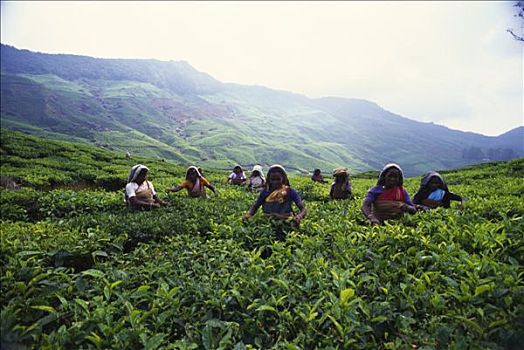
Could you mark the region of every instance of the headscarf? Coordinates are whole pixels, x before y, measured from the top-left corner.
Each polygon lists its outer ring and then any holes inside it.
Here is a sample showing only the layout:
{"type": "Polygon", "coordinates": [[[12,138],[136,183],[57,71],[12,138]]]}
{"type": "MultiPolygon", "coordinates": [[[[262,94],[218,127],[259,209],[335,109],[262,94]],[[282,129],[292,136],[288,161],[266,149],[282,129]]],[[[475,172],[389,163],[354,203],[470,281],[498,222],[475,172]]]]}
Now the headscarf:
{"type": "Polygon", "coordinates": [[[348,175],[348,170],[347,168],[339,167],[334,169],[332,174],[333,176],[344,175],[348,175]]]}
{"type": "Polygon", "coordinates": [[[146,166],[141,164],[137,164],[131,168],[128,178],[128,183],[137,181],[136,180],[136,179],[143,170],[149,171],[149,170],[146,166]]]}
{"type": "Polygon", "coordinates": [[[429,183],[431,179],[431,178],[436,177],[441,181],[442,185],[444,188],[443,189],[447,190],[447,186],[446,183],[440,173],[434,171],[430,171],[422,177],[420,186],[423,187],[427,186],[429,183]]]}
{"type": "Polygon", "coordinates": [[[400,173],[399,185],[403,187],[403,172],[399,165],[395,163],[387,163],[383,168],[379,176],[379,178],[376,185],[383,186],[385,185],[385,176],[388,170],[392,168],[396,168],[400,173]]]}
{"type": "Polygon", "coordinates": [[[418,190],[413,199],[415,203],[420,203],[430,195],[431,191],[428,185],[433,177],[437,177],[441,182],[441,186],[438,187],[446,192],[449,192],[447,185],[442,176],[438,172],[430,171],[423,176],[421,180],[420,186],[418,190]]]}
{"type": "Polygon", "coordinates": [[[233,171],[233,173],[235,169],[239,169],[242,174],[243,170],[242,166],[237,164],[237,165],[234,166],[233,171]]]}
{"type": "Polygon", "coordinates": [[[337,184],[339,186],[345,184],[349,184],[349,179],[348,168],[339,167],[334,169],[332,174],[334,179],[333,185],[337,184]]]}
{"type": "Polygon", "coordinates": [[[282,166],[278,164],[273,164],[268,170],[267,175],[266,175],[268,180],[266,183],[266,190],[269,191],[270,189],[270,183],[269,179],[270,177],[270,173],[274,171],[277,171],[282,174],[283,178],[283,185],[288,186],[290,186],[289,179],[288,181],[287,173],[283,166],[282,166]]]}
{"type": "Polygon", "coordinates": [[[263,169],[262,166],[257,164],[256,166],[255,164],[252,170],[252,174],[254,171],[258,171],[259,175],[265,183],[265,178],[263,173],[263,169]]]}
{"type": "Polygon", "coordinates": [[[186,177],[184,178],[188,179],[189,172],[191,169],[195,170],[196,173],[198,178],[201,178],[202,176],[199,171],[197,167],[195,166],[189,166],[186,171],[186,177]]]}

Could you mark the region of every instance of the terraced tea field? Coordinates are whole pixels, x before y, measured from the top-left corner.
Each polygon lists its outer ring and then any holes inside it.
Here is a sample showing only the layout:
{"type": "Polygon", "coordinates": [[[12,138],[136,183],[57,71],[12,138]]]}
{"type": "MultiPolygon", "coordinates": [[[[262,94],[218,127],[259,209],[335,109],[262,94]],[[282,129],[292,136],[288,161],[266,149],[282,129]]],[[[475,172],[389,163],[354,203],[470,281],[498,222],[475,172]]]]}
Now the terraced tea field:
{"type": "MultiPolygon", "coordinates": [[[[64,142],[46,140],[1,130],[1,177],[15,181],[22,188],[1,190],[1,349],[269,349],[522,349],[524,345],[524,160],[485,164],[442,173],[452,191],[468,198],[465,209],[459,210],[456,203],[450,208],[418,213],[378,227],[368,226],[360,210],[364,194],[377,180],[372,176],[353,176],[354,200],[333,202],[328,200],[329,186],[314,183],[306,176],[291,175],[291,184],[304,198],[309,213],[298,228],[266,219],[260,212],[247,224],[240,219],[257,197],[244,189],[224,184],[228,173],[203,169],[207,178],[218,187],[218,195],[205,200],[188,198],[184,192],[167,194],[166,189],[182,181],[186,167],[152,159],[126,159],[124,155],[64,142]],[[169,199],[171,205],[152,211],[134,212],[125,208],[121,196],[130,166],[142,162],[150,167],[150,177],[161,197],[169,199]],[[286,240],[277,240],[275,235],[285,233],[286,240]]],[[[413,196],[420,181],[420,177],[406,179],[406,189],[413,196]]]]}

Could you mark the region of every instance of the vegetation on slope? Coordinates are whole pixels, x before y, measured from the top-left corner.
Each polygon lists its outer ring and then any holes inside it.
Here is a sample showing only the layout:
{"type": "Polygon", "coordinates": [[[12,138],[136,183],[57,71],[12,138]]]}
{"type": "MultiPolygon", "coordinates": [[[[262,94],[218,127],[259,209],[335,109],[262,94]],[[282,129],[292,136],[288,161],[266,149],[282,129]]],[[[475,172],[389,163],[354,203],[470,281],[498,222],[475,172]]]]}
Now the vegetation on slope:
{"type": "Polygon", "coordinates": [[[227,169],[230,163],[255,164],[284,163],[303,174],[319,166],[325,171],[344,164],[357,171],[381,168],[382,164],[392,160],[402,164],[406,173],[414,176],[435,168],[442,169],[453,168],[486,160],[507,160],[524,156],[524,126],[497,137],[491,137],[449,129],[442,126],[410,120],[385,110],[376,104],[365,100],[332,97],[312,99],[302,95],[260,87],[221,83],[204,73],[198,72],[185,62],[165,62],[153,60],[100,59],[82,56],[42,54],[1,45],[1,127],[48,137],[66,139],[73,137],[86,143],[149,157],[165,158],[177,162],[198,162],[207,167],[227,169]]]}

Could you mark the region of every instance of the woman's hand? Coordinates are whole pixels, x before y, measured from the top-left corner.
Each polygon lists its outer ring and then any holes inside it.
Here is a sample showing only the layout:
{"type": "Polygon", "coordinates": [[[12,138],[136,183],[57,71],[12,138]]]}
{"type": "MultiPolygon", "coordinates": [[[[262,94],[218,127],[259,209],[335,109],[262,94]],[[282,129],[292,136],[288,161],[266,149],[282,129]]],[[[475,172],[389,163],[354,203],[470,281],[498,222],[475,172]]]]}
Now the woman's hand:
{"type": "Polygon", "coordinates": [[[243,223],[244,222],[248,222],[252,215],[251,216],[249,212],[245,214],[244,214],[242,218],[243,223]]]}
{"type": "Polygon", "coordinates": [[[178,186],[174,186],[167,190],[167,192],[177,192],[181,190],[183,188],[181,187],[177,185],[178,186]]]}
{"type": "Polygon", "coordinates": [[[374,215],[370,215],[369,214],[368,219],[370,222],[372,226],[379,225],[381,224],[380,220],[378,220],[374,215]]]}
{"type": "Polygon", "coordinates": [[[293,221],[295,222],[297,226],[299,226],[301,221],[304,217],[304,215],[300,214],[298,214],[293,217],[293,221]]]}
{"type": "Polygon", "coordinates": [[[403,212],[407,212],[411,214],[412,214],[416,213],[417,209],[416,208],[405,203],[401,206],[402,213],[403,212]]]}
{"type": "Polygon", "coordinates": [[[429,207],[422,205],[417,205],[419,204],[415,205],[415,209],[416,207],[417,211],[422,211],[427,212],[431,209],[429,207]]]}

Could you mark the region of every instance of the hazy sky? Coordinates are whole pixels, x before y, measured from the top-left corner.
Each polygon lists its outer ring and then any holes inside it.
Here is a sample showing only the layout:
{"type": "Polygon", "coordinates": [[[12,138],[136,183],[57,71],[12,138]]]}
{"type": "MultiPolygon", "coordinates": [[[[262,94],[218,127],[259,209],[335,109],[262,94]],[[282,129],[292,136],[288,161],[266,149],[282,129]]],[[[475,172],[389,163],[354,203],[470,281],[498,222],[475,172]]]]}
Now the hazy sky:
{"type": "Polygon", "coordinates": [[[264,86],[301,93],[311,97],[336,96],[372,100],[388,110],[416,120],[430,121],[457,129],[495,136],[523,124],[523,43],[513,40],[506,30],[511,27],[522,34],[522,24],[515,16],[514,1],[502,2],[388,2],[136,2],[36,2],[1,1],[1,42],[22,49],[51,53],[68,53],[107,58],[154,58],[162,60],[185,60],[197,69],[225,82],[264,86]]]}

